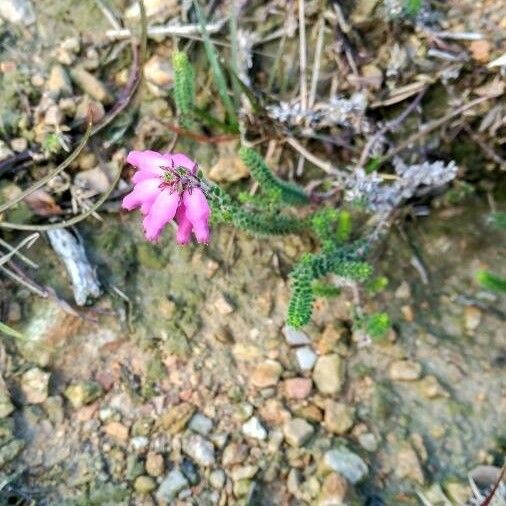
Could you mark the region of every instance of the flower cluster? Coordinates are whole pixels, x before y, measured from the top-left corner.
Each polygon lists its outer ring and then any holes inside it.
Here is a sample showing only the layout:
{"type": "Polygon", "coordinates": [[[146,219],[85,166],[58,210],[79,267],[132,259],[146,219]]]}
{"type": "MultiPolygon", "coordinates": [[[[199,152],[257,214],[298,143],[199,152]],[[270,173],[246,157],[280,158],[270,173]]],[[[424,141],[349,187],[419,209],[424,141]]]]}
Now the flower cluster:
{"type": "Polygon", "coordinates": [[[180,244],[186,244],[190,241],[192,232],[199,243],[208,243],[210,234],[209,225],[210,208],[197,175],[197,164],[184,154],[178,153],[167,153],[163,154],[153,151],[133,151],[128,154],[127,161],[138,169],[132,179],[134,190],[123,198],[122,207],[128,211],[139,208],[144,216],[143,223],[145,236],[147,240],[154,242],[158,240],[165,226],[175,218],[177,225],[176,241],[180,244]]]}

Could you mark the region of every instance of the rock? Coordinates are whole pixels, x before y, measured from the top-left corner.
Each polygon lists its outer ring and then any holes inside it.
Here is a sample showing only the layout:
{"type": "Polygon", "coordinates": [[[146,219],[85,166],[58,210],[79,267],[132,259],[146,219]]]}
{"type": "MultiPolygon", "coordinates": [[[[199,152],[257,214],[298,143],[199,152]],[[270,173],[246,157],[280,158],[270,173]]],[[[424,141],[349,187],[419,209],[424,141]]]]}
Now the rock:
{"type": "Polygon", "coordinates": [[[183,451],[200,465],[205,467],[212,466],[215,462],[214,448],[211,442],[210,442],[199,435],[193,435],[183,441],[183,451]]]}
{"type": "Polygon", "coordinates": [[[302,331],[289,326],[284,326],[283,331],[284,335],[287,342],[290,346],[296,346],[312,344],[310,338],[302,331]]]}
{"type": "Polygon", "coordinates": [[[377,439],[375,435],[369,432],[365,432],[367,433],[360,434],[358,437],[358,441],[361,446],[366,450],[370,452],[374,452],[378,449],[378,444],[377,439]]]}
{"type": "Polygon", "coordinates": [[[312,381],[307,378],[291,378],[284,381],[284,389],[285,393],[288,398],[300,400],[304,399],[308,397],[312,389],[312,381]]]}
{"type": "Polygon", "coordinates": [[[350,483],[355,484],[364,479],[368,472],[368,467],[361,457],[344,447],[341,447],[326,451],[323,458],[323,467],[340,474],[347,479],[350,483]]]}
{"type": "Polygon", "coordinates": [[[482,311],[478,308],[474,306],[466,306],[464,310],[464,321],[465,331],[471,332],[475,331],[479,326],[481,322],[482,316],[482,311]]]}
{"type": "Polygon", "coordinates": [[[293,412],[296,416],[301,417],[315,423],[320,423],[323,418],[322,412],[319,407],[313,404],[309,404],[307,405],[299,406],[293,409],[293,412]]]}
{"type": "Polygon", "coordinates": [[[189,425],[189,429],[200,434],[203,436],[207,436],[213,428],[213,421],[207,417],[197,412],[191,419],[189,425]]]}
{"type": "Polygon", "coordinates": [[[234,442],[232,442],[225,447],[222,458],[222,463],[224,466],[228,466],[241,463],[245,461],[248,456],[248,446],[234,442]]]}
{"type": "Polygon", "coordinates": [[[104,118],[105,114],[105,110],[103,105],[99,102],[92,99],[86,94],[78,103],[75,109],[74,120],[87,120],[91,112],[92,122],[95,124],[99,122],[104,118]]]}
{"type": "Polygon", "coordinates": [[[283,427],[283,431],[285,439],[287,443],[294,447],[298,447],[302,446],[310,439],[314,432],[314,427],[305,420],[301,418],[294,418],[285,423],[283,427]]]}
{"type": "Polygon", "coordinates": [[[0,379],[0,419],[4,418],[11,414],[15,409],[11,401],[9,392],[3,380],[4,379],[0,379]]]}
{"type": "Polygon", "coordinates": [[[237,481],[249,479],[253,478],[257,473],[259,468],[258,466],[250,465],[245,466],[239,466],[235,467],[231,470],[230,475],[233,481],[237,481]]]}
{"type": "Polygon", "coordinates": [[[70,73],[72,80],[80,87],[83,92],[87,94],[92,98],[103,104],[111,104],[112,98],[109,92],[103,83],[98,80],[95,76],[83,68],[78,66],[71,68],[70,73]]]}
{"type": "Polygon", "coordinates": [[[111,437],[121,442],[127,442],[129,435],[129,428],[119,422],[115,421],[111,421],[104,426],[103,429],[104,432],[111,437]]]}
{"type": "Polygon", "coordinates": [[[6,160],[7,159],[13,156],[13,152],[4,141],[0,140],[0,161],[6,160]]]}
{"type": "Polygon", "coordinates": [[[36,19],[34,10],[30,0],[1,0],[0,5],[0,17],[13,24],[20,24],[29,25],[35,22],[36,19]]]}
{"type": "Polygon", "coordinates": [[[62,112],[57,105],[51,105],[47,110],[44,116],[44,124],[50,126],[56,126],[60,125],[63,121],[64,117],[62,112]]]}
{"type": "Polygon", "coordinates": [[[318,500],[318,506],[343,506],[348,489],[348,485],[346,479],[338,473],[333,472],[325,477],[318,500]]]}
{"type": "Polygon", "coordinates": [[[156,487],[156,482],[151,476],[141,475],[136,478],[134,482],[134,487],[135,491],[142,495],[146,495],[151,493],[156,487]]]}
{"type": "Polygon", "coordinates": [[[305,371],[312,369],[317,359],[316,353],[308,346],[303,346],[295,350],[297,362],[301,370],[305,371]]]}
{"type": "Polygon", "coordinates": [[[220,491],[222,490],[225,484],[226,476],[224,471],[220,469],[219,469],[212,471],[209,477],[209,482],[213,488],[220,491]]]}
{"type": "Polygon", "coordinates": [[[25,402],[29,404],[39,404],[44,402],[48,397],[48,390],[50,375],[51,374],[36,367],[34,367],[25,372],[22,376],[21,381],[21,388],[25,402]]]}
{"type": "Polygon", "coordinates": [[[242,425],[242,430],[243,434],[254,439],[262,440],[266,439],[267,435],[267,431],[256,417],[252,417],[242,425]]]}
{"type": "Polygon", "coordinates": [[[319,357],[315,365],[312,376],[317,388],[320,393],[330,395],[334,394],[340,391],[343,383],[344,369],[341,358],[336,354],[330,354],[319,357]]]}
{"type": "Polygon", "coordinates": [[[148,448],[149,446],[149,440],[147,437],[143,436],[135,436],[130,439],[130,445],[135,452],[143,455],[148,448]]]}
{"type": "Polygon", "coordinates": [[[490,57],[490,53],[492,49],[492,46],[490,42],[484,39],[479,40],[475,40],[471,42],[469,48],[471,52],[472,58],[476,61],[480,63],[488,63],[490,57]]]}
{"type": "Polygon", "coordinates": [[[466,502],[471,496],[472,492],[470,487],[468,483],[452,480],[450,480],[444,483],[444,488],[449,498],[454,501],[455,504],[461,505],[466,504],[466,502]]]}
{"type": "Polygon", "coordinates": [[[401,307],[401,312],[404,318],[407,322],[413,322],[415,317],[414,311],[411,305],[407,304],[401,307]]]}
{"type": "Polygon", "coordinates": [[[414,381],[420,378],[422,373],[422,368],[421,364],[411,360],[398,360],[391,363],[389,367],[389,376],[391,380],[398,381],[414,381]]]}
{"type": "Polygon", "coordinates": [[[165,505],[170,505],[181,490],[188,486],[188,481],[180,470],[176,468],[169,472],[161,484],[156,494],[156,497],[159,502],[165,505]]]}
{"type": "Polygon", "coordinates": [[[264,388],[276,385],[279,379],[283,369],[280,363],[276,361],[272,360],[266,360],[258,365],[254,370],[251,376],[251,381],[253,385],[259,388],[264,388]]]}
{"type": "Polygon", "coordinates": [[[398,287],[395,292],[395,297],[398,299],[402,300],[406,300],[410,299],[411,295],[411,289],[409,284],[405,281],[403,281],[398,287]]]}
{"type": "Polygon", "coordinates": [[[196,409],[194,405],[185,402],[168,409],[165,413],[161,415],[159,422],[159,428],[169,431],[169,434],[174,435],[184,430],[188,422],[192,417],[196,409]]]}
{"type": "Polygon", "coordinates": [[[62,96],[71,96],[73,92],[72,85],[69,77],[62,65],[55,64],[51,69],[48,79],[45,86],[47,90],[54,99],[58,98],[62,96]]]}
{"type": "Polygon", "coordinates": [[[326,325],[322,334],[318,338],[316,342],[316,348],[320,355],[323,355],[331,353],[336,350],[339,342],[348,331],[343,325],[337,326],[333,324],[326,325]]]}
{"type": "Polygon", "coordinates": [[[49,299],[37,299],[32,306],[31,313],[27,319],[28,323],[20,329],[27,339],[18,341],[17,346],[24,358],[36,364],[41,367],[46,367],[49,363],[57,347],[68,341],[78,330],[82,323],[81,319],[66,312],[55,302],[49,299]]]}
{"type": "Polygon", "coordinates": [[[66,397],[74,408],[79,408],[92,402],[100,397],[103,393],[102,387],[99,383],[92,381],[85,382],[74,384],[67,387],[64,393],[66,397]]]}
{"type": "Polygon", "coordinates": [[[240,498],[251,494],[254,484],[255,483],[250,480],[239,480],[241,481],[234,482],[233,488],[233,492],[235,496],[235,497],[240,498]]]}
{"type": "Polygon", "coordinates": [[[157,55],[154,55],[148,60],[144,66],[144,75],[147,81],[157,86],[164,87],[168,87],[173,81],[173,70],[168,60],[157,55]]]}
{"type": "Polygon", "coordinates": [[[164,459],[161,454],[150,451],[151,452],[147,452],[145,465],[146,471],[150,476],[157,477],[161,476],[164,472],[165,468],[164,459]]]}
{"type": "Polygon", "coordinates": [[[344,403],[327,400],[325,406],[324,424],[326,429],[338,435],[342,435],[352,428],[354,423],[355,411],[353,407],[349,406],[344,403]]]}
{"type": "MultiPolygon", "coordinates": [[[[14,152],[20,153],[28,149],[28,140],[23,137],[18,137],[11,140],[10,145],[14,152]]],[[[20,309],[19,304],[14,303],[9,305],[9,309],[8,318],[9,321],[18,321],[22,318],[15,320],[12,319],[12,308],[18,307],[20,309]]]]}
{"type": "Polygon", "coordinates": [[[187,479],[189,481],[190,485],[194,486],[198,484],[200,480],[200,477],[196,466],[190,459],[184,458],[181,463],[180,469],[187,479]]]}
{"type": "Polygon", "coordinates": [[[42,404],[44,408],[50,421],[55,424],[59,424],[63,422],[64,416],[63,400],[61,396],[57,395],[46,398],[48,399],[42,404]]]}
{"type": "Polygon", "coordinates": [[[146,417],[140,417],[133,423],[132,427],[132,431],[131,431],[134,436],[149,436],[151,432],[153,425],[154,421],[150,418],[146,417]]]}
{"type": "Polygon", "coordinates": [[[230,303],[225,297],[222,293],[214,302],[214,306],[218,313],[224,316],[231,314],[234,310],[234,308],[230,303]]]}
{"type": "Polygon", "coordinates": [[[235,152],[231,152],[233,153],[221,155],[217,163],[209,170],[209,179],[216,182],[234,182],[249,176],[249,171],[245,164],[235,152]]]}
{"type": "Polygon", "coordinates": [[[400,448],[396,453],[396,458],[395,473],[397,477],[403,480],[407,479],[416,482],[420,484],[424,484],[425,480],[422,468],[416,452],[409,443],[403,443],[400,448]]]}
{"type": "Polygon", "coordinates": [[[25,447],[25,441],[21,439],[11,439],[8,443],[4,444],[0,447],[0,470],[3,466],[17,457],[25,447]]]}
{"type": "Polygon", "coordinates": [[[435,376],[431,375],[427,375],[419,381],[419,386],[422,394],[426,397],[430,399],[439,398],[449,398],[450,394],[443,388],[435,376]]]}

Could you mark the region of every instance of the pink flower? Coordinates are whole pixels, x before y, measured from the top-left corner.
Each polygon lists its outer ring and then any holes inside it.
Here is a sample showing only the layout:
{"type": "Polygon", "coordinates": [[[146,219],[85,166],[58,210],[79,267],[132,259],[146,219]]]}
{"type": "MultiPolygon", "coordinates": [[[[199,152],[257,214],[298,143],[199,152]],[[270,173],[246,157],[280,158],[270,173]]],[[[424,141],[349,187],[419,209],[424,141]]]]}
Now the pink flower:
{"type": "Polygon", "coordinates": [[[127,161],[138,169],[132,179],[134,186],[134,190],[123,198],[122,207],[130,211],[139,207],[144,217],[143,223],[145,238],[155,243],[159,238],[165,226],[175,218],[178,227],[176,239],[179,244],[186,244],[190,241],[192,232],[199,243],[208,243],[210,234],[209,225],[210,208],[197,176],[197,164],[185,155],[180,153],[167,153],[163,154],[153,151],[133,151],[128,154],[127,161]]]}

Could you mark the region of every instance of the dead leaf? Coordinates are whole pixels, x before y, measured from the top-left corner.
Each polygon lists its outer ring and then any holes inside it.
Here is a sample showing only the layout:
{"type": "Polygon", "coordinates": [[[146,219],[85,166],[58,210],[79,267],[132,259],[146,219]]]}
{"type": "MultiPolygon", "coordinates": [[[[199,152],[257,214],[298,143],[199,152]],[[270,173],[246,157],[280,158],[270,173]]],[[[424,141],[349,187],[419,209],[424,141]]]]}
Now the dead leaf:
{"type": "Polygon", "coordinates": [[[52,196],[42,189],[38,189],[29,195],[24,199],[34,214],[38,216],[45,217],[56,216],[61,214],[62,210],[60,206],[56,203],[52,196]]]}

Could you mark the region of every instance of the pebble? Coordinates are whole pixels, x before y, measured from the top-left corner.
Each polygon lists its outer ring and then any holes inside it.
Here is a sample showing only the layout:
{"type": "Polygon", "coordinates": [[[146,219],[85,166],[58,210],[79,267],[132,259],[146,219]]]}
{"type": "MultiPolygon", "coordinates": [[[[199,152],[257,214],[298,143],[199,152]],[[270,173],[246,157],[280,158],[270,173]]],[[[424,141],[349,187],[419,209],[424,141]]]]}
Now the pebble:
{"type": "Polygon", "coordinates": [[[235,481],[243,480],[252,478],[257,474],[259,467],[252,465],[248,465],[246,466],[237,466],[232,469],[230,473],[231,478],[235,481]]]}
{"type": "Polygon", "coordinates": [[[106,434],[120,442],[124,442],[128,440],[129,434],[129,428],[119,422],[115,421],[112,421],[103,426],[103,430],[106,434]]]}
{"type": "Polygon", "coordinates": [[[326,451],[323,458],[323,467],[334,471],[340,474],[350,482],[350,483],[355,484],[364,479],[368,472],[368,467],[362,458],[353,452],[344,447],[341,447],[326,451]]]}
{"type": "Polygon", "coordinates": [[[427,375],[419,381],[419,385],[422,393],[425,397],[429,399],[442,398],[449,398],[450,396],[446,389],[444,389],[435,376],[431,375],[427,375]]]}
{"type": "Polygon", "coordinates": [[[21,381],[21,388],[25,402],[29,404],[39,404],[44,402],[48,397],[48,390],[50,374],[37,367],[34,367],[25,372],[22,376],[21,381]]]}
{"type": "Polygon", "coordinates": [[[28,0],[0,0],[0,17],[13,24],[20,24],[29,25],[35,22],[35,12],[32,3],[28,0]]]}
{"type": "MultiPolygon", "coordinates": [[[[17,138],[12,139],[10,145],[14,152],[20,153],[24,151],[28,148],[28,140],[22,137],[19,137],[17,138]]],[[[9,307],[8,319],[12,322],[12,313],[11,308],[17,306],[14,304],[10,304],[9,307]]],[[[20,317],[19,319],[16,321],[19,321],[20,317]]]]}
{"type": "Polygon", "coordinates": [[[249,437],[260,440],[265,440],[267,436],[267,431],[256,417],[252,417],[242,425],[242,430],[243,434],[249,437]]]}
{"type": "Polygon", "coordinates": [[[241,159],[236,153],[232,152],[231,154],[222,154],[216,163],[212,167],[209,172],[209,177],[212,181],[219,182],[234,182],[249,176],[249,170],[241,159]]]}
{"type": "Polygon", "coordinates": [[[410,298],[411,296],[411,289],[409,284],[405,281],[403,281],[398,287],[395,292],[395,296],[397,299],[406,300],[410,298]]]}
{"type": "Polygon", "coordinates": [[[64,416],[63,399],[58,395],[47,398],[43,405],[44,408],[50,421],[55,424],[59,424],[63,422],[64,416]]]}
{"type": "Polygon", "coordinates": [[[341,358],[336,354],[329,354],[318,358],[315,365],[312,376],[317,388],[320,393],[330,395],[337,393],[341,390],[343,384],[344,368],[341,358]]]}
{"type": "Polygon", "coordinates": [[[475,331],[479,326],[481,322],[482,318],[482,311],[478,308],[474,306],[466,306],[464,310],[464,324],[466,331],[471,332],[475,331]]]}
{"type": "Polygon", "coordinates": [[[319,506],[338,506],[343,505],[348,489],[348,484],[345,478],[338,473],[332,472],[326,476],[323,482],[317,504],[319,506]]]}
{"type": "Polygon", "coordinates": [[[218,313],[224,316],[228,315],[234,312],[234,308],[231,303],[227,300],[223,294],[221,294],[214,302],[214,306],[218,313]]]}
{"type": "Polygon", "coordinates": [[[224,466],[228,466],[241,463],[245,461],[248,456],[249,449],[246,445],[235,442],[230,442],[224,449],[222,459],[222,463],[224,466]]]}
{"type": "Polygon", "coordinates": [[[182,472],[188,480],[191,486],[193,486],[199,483],[200,477],[196,466],[190,459],[184,458],[181,463],[180,468],[182,472]]]}
{"type": "Polygon", "coordinates": [[[374,452],[377,450],[378,446],[378,442],[376,437],[373,433],[367,432],[366,433],[360,434],[358,437],[358,441],[361,446],[366,450],[370,452],[374,452]]]}
{"type": "Polygon", "coordinates": [[[312,389],[312,383],[311,379],[305,378],[291,378],[284,381],[284,390],[287,397],[293,399],[301,400],[306,398],[309,396],[312,389]]]}
{"type": "Polygon", "coordinates": [[[407,479],[416,482],[420,484],[424,484],[425,480],[422,467],[415,451],[409,443],[403,443],[400,448],[396,453],[396,458],[395,473],[397,477],[403,480],[407,479]]]}
{"type": "Polygon", "coordinates": [[[251,376],[251,381],[253,385],[259,388],[264,388],[276,385],[279,380],[281,374],[283,369],[280,363],[274,360],[266,360],[258,365],[254,370],[251,376]]]}
{"type": "Polygon", "coordinates": [[[420,378],[422,374],[422,366],[417,362],[410,360],[398,360],[391,363],[389,367],[389,376],[391,380],[398,381],[414,381],[420,378]]]}
{"type": "Polygon", "coordinates": [[[337,402],[330,400],[326,400],[325,407],[324,424],[326,429],[334,434],[341,435],[351,429],[354,423],[355,413],[355,409],[342,402],[337,402]]]}
{"type": "Polygon", "coordinates": [[[44,118],[44,124],[51,126],[56,126],[60,125],[63,121],[64,116],[62,112],[56,104],[50,106],[45,113],[44,118]]]}
{"type": "Polygon", "coordinates": [[[180,470],[176,468],[169,472],[165,478],[162,482],[156,494],[157,500],[163,504],[172,504],[172,502],[181,490],[188,486],[188,481],[180,470]]]}
{"type": "Polygon", "coordinates": [[[310,338],[302,331],[286,325],[283,329],[283,333],[287,342],[291,346],[298,346],[311,344],[310,338]]]}
{"type": "Polygon", "coordinates": [[[303,346],[295,350],[297,362],[301,370],[304,371],[311,370],[315,364],[317,357],[316,353],[312,349],[311,347],[307,346],[303,346]]]}
{"type": "Polygon", "coordinates": [[[82,90],[92,98],[103,104],[109,104],[112,100],[111,96],[105,85],[98,80],[95,76],[83,68],[81,67],[73,67],[70,71],[71,78],[82,90]]]}
{"type": "Polygon", "coordinates": [[[15,409],[10,399],[10,395],[4,381],[0,379],[0,419],[4,418],[11,414],[15,409]]]}
{"type": "Polygon", "coordinates": [[[198,435],[192,435],[183,441],[183,451],[197,463],[205,467],[212,466],[215,462],[215,457],[214,448],[211,442],[198,435]]]}
{"type": "Polygon", "coordinates": [[[13,152],[12,151],[4,141],[0,140],[0,161],[2,161],[13,156],[13,152]]]}
{"type": "Polygon", "coordinates": [[[320,355],[324,355],[330,353],[335,350],[338,345],[339,341],[341,341],[347,330],[343,325],[337,326],[334,324],[329,324],[325,326],[325,327],[323,332],[316,342],[316,348],[320,355]]]}
{"type": "Polygon", "coordinates": [[[153,452],[149,451],[146,456],[146,464],[145,462],[146,471],[150,476],[157,477],[161,476],[164,472],[165,468],[164,459],[162,455],[158,453],[153,452]]]}
{"type": "Polygon", "coordinates": [[[48,80],[45,85],[47,90],[53,98],[58,98],[62,96],[68,96],[72,95],[73,91],[71,82],[69,77],[62,65],[56,64],[51,68],[48,80]]]}
{"type": "Polygon", "coordinates": [[[209,477],[209,481],[212,487],[216,489],[217,490],[222,490],[225,484],[226,476],[224,471],[220,469],[219,469],[212,471],[209,477]]]}
{"type": "Polygon", "coordinates": [[[213,428],[213,421],[209,418],[197,412],[191,419],[189,425],[189,429],[203,436],[207,436],[213,428]]]}
{"type": "Polygon", "coordinates": [[[91,111],[92,120],[94,124],[98,123],[105,115],[105,111],[104,107],[101,103],[90,98],[89,96],[85,95],[79,102],[75,108],[75,112],[74,117],[77,120],[81,120],[89,118],[90,112],[91,111]]]}
{"type": "Polygon", "coordinates": [[[284,424],[283,429],[284,437],[288,444],[294,447],[298,447],[302,446],[310,439],[314,432],[314,427],[305,420],[301,418],[295,418],[290,420],[284,424]]]}
{"type": "Polygon", "coordinates": [[[134,487],[135,491],[141,494],[146,495],[152,492],[156,487],[156,483],[151,476],[141,475],[136,478],[134,483],[134,487]]]}
{"type": "Polygon", "coordinates": [[[173,82],[173,70],[168,60],[157,55],[154,55],[148,60],[144,66],[144,75],[147,81],[157,86],[166,87],[173,82]]]}
{"type": "Polygon", "coordinates": [[[4,444],[0,447],[0,469],[6,464],[16,458],[21,452],[24,448],[26,444],[24,440],[20,439],[13,439],[8,442],[4,444]]]}
{"type": "Polygon", "coordinates": [[[100,397],[103,392],[101,385],[93,381],[89,381],[87,382],[74,384],[67,387],[64,393],[66,397],[74,408],[79,408],[87,404],[89,404],[100,397]]]}
{"type": "Polygon", "coordinates": [[[174,435],[184,430],[187,424],[192,417],[196,409],[194,405],[185,402],[169,408],[165,413],[163,413],[160,418],[159,423],[160,428],[167,430],[169,434],[174,435]]]}
{"type": "Polygon", "coordinates": [[[133,450],[139,453],[145,453],[145,452],[149,446],[149,440],[147,437],[143,436],[136,436],[130,439],[130,444],[133,450]]]}

